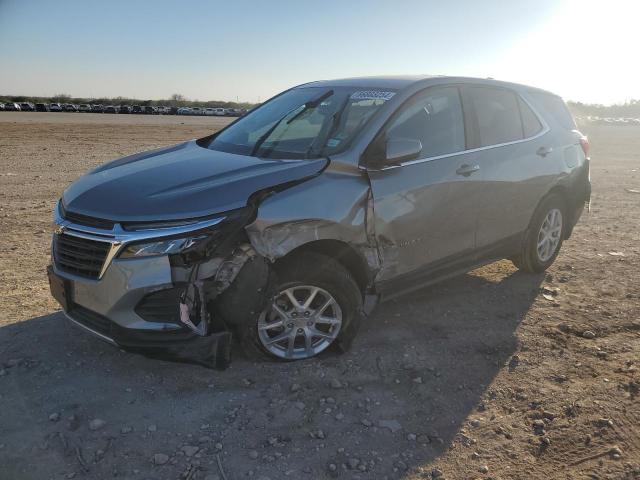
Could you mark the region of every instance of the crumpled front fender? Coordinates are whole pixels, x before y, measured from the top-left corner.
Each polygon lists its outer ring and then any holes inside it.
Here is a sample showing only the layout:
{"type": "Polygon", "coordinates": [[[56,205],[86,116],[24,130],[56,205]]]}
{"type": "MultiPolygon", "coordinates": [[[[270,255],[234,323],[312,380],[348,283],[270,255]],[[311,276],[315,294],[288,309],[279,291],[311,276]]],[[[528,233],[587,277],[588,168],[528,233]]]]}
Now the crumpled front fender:
{"type": "Polygon", "coordinates": [[[379,269],[379,258],[373,232],[371,191],[368,182],[364,176],[325,171],[322,175],[266,198],[259,206],[255,220],[245,228],[250,241],[256,252],[271,261],[275,261],[300,247],[313,242],[327,240],[343,242],[353,248],[367,264],[368,268],[372,271],[379,269]]]}

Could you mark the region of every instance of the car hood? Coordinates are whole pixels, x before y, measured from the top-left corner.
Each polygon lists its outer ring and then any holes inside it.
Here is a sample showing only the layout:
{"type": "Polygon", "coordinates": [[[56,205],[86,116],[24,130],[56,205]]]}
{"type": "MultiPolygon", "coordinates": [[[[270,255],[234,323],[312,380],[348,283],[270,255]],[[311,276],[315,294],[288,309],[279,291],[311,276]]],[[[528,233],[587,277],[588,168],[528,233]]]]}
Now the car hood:
{"type": "Polygon", "coordinates": [[[78,179],[64,191],[62,198],[65,210],[87,216],[121,222],[173,220],[211,215],[246,206],[250,196],[259,190],[312,177],[320,172],[328,163],[328,159],[300,160],[286,160],[264,159],[215,151],[200,147],[195,140],[170,147],[139,153],[107,163],[78,179]]]}

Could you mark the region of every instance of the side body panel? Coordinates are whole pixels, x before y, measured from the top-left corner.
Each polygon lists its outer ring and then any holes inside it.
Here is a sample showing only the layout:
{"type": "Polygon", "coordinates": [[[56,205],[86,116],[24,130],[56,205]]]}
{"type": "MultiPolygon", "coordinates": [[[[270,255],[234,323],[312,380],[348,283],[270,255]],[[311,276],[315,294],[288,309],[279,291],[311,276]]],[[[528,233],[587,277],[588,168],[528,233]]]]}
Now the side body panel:
{"type": "MultiPolygon", "coordinates": [[[[477,237],[477,247],[480,251],[498,244],[508,238],[522,237],[538,204],[555,186],[569,192],[573,191],[585,159],[579,144],[579,134],[556,124],[552,116],[547,114],[524,92],[516,92],[531,106],[543,125],[542,131],[533,137],[502,146],[497,146],[481,149],[471,154],[483,172],[483,185],[480,196],[477,237]]],[[[567,206],[571,215],[578,206],[572,204],[567,206]]],[[[514,246],[518,247],[518,242],[514,242],[514,246]]]]}
{"type": "Polygon", "coordinates": [[[356,168],[340,169],[340,164],[331,164],[323,173],[316,177],[266,198],[259,204],[256,219],[245,229],[256,252],[272,261],[282,257],[299,247],[315,241],[328,240],[343,242],[354,249],[372,272],[379,270],[379,258],[373,235],[371,217],[370,187],[365,175],[356,168]]]}
{"type": "Polygon", "coordinates": [[[564,174],[555,180],[554,186],[562,187],[567,194],[569,203],[568,207],[578,214],[572,220],[576,222],[585,202],[589,200],[591,190],[589,168],[589,161],[580,143],[582,135],[576,128],[564,104],[560,103],[566,114],[564,122],[560,121],[551,111],[547,110],[548,105],[540,101],[540,92],[534,93],[524,92],[523,96],[530,100],[531,104],[542,114],[549,125],[553,135],[551,141],[553,145],[554,162],[559,165],[564,174]]]}
{"type": "MultiPolygon", "coordinates": [[[[493,258],[510,255],[517,248],[538,203],[552,188],[560,185],[570,190],[585,162],[576,136],[570,132],[558,130],[527,96],[527,88],[507,84],[535,109],[544,127],[539,135],[511,144],[471,150],[438,158],[420,160],[383,170],[358,170],[358,159],[388,119],[404,102],[423,89],[435,85],[450,85],[451,79],[433,79],[406,89],[385,105],[350,151],[333,159],[325,171],[317,177],[266,198],[259,204],[256,220],[245,228],[252,244],[258,253],[273,261],[306,244],[321,240],[336,240],[347,244],[357,251],[369,269],[377,290],[383,292],[401,290],[472,267],[493,258]],[[464,164],[481,168],[468,177],[456,174],[456,170],[464,164]],[[552,152],[543,157],[536,153],[539,147],[552,147],[552,152]]],[[[493,83],[478,80],[454,79],[456,85],[493,83]]]]}
{"type": "Polygon", "coordinates": [[[551,135],[545,135],[539,138],[510,145],[485,149],[471,154],[474,163],[480,166],[482,173],[482,184],[478,198],[479,202],[477,237],[477,249],[484,249],[507,238],[523,234],[527,227],[537,205],[544,195],[566,173],[553,153],[543,157],[537,155],[536,150],[551,143],[551,135]]]}
{"type": "Polygon", "coordinates": [[[456,169],[467,162],[466,153],[438,159],[424,160],[394,168],[368,172],[372,187],[374,202],[376,240],[380,250],[382,266],[377,278],[377,282],[386,282],[417,271],[430,264],[435,264],[455,255],[470,255],[474,248],[480,173],[466,177],[456,174],[456,169]]]}
{"type": "MultiPolygon", "coordinates": [[[[479,255],[509,255],[519,250],[520,243],[537,206],[544,196],[556,186],[570,186],[576,170],[583,163],[580,159],[579,134],[555,124],[553,117],[539,108],[525,89],[511,88],[506,89],[519,96],[523,105],[537,117],[541,130],[525,138],[501,144],[472,149],[468,154],[473,164],[478,165],[483,174],[479,202],[476,244],[479,255]]],[[[474,112],[473,106],[466,104],[468,100],[463,86],[463,97],[465,102],[465,111],[474,112]]],[[[474,129],[473,112],[468,128],[474,129]]],[[[473,134],[477,139],[477,130],[473,134]]]]}

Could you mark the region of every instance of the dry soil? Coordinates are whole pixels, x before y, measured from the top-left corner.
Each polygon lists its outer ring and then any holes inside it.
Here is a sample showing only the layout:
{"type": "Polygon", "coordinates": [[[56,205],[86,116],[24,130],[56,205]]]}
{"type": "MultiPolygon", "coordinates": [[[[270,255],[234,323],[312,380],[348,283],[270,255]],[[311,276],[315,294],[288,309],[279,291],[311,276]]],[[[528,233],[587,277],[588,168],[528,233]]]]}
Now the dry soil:
{"type": "Polygon", "coordinates": [[[506,260],[380,306],[364,325],[351,352],[300,363],[253,363],[237,355],[226,372],[150,359],[120,351],[69,326],[49,294],[44,270],[48,262],[52,206],[66,185],[87,170],[115,157],[205,135],[228,120],[211,118],[0,112],[0,423],[0,479],[240,479],[323,478],[402,479],[435,478],[460,479],[640,479],[640,193],[640,145],[640,127],[585,126],[592,143],[593,204],[546,275],[522,275],[506,260]]]}

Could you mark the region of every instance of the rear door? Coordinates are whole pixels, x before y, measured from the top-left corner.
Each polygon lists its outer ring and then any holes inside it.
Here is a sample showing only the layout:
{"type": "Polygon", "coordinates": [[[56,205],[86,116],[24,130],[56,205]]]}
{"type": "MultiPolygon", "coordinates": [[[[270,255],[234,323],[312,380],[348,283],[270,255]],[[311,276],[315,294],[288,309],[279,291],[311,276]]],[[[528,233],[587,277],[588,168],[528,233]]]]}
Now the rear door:
{"type": "Polygon", "coordinates": [[[511,248],[519,243],[521,234],[527,227],[537,203],[556,174],[550,157],[553,153],[551,146],[545,144],[547,128],[543,121],[519,94],[508,88],[480,85],[467,85],[462,88],[463,102],[470,132],[470,145],[473,149],[473,163],[479,166],[482,173],[482,184],[478,198],[479,202],[476,241],[476,247],[481,255],[485,250],[511,248]]]}
{"type": "Polygon", "coordinates": [[[382,256],[382,268],[378,275],[380,290],[385,291],[387,286],[406,288],[405,281],[418,283],[427,265],[431,271],[453,260],[460,260],[473,252],[478,195],[477,182],[481,173],[468,164],[463,113],[458,86],[438,86],[426,89],[415,96],[396,112],[373,145],[378,152],[387,139],[407,138],[420,140],[423,147],[418,159],[368,172],[373,192],[375,229],[378,246],[382,256]]]}

